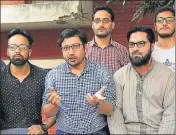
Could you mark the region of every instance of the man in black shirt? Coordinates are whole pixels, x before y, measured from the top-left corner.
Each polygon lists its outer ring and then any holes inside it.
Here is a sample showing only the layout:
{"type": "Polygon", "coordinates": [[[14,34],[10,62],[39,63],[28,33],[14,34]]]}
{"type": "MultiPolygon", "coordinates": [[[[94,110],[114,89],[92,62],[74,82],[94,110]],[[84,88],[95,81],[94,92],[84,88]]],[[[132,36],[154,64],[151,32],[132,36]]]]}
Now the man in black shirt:
{"type": "Polygon", "coordinates": [[[8,45],[7,48],[7,54],[9,58],[10,62],[5,69],[1,72],[0,81],[0,103],[1,107],[0,120],[0,134],[43,134],[48,128],[47,122],[42,124],[41,111],[42,101],[42,97],[44,90],[44,82],[47,71],[43,69],[31,64],[28,60],[31,54],[31,46],[33,42],[33,38],[32,38],[31,34],[24,30],[17,28],[12,30],[11,30],[7,36],[8,45]]]}

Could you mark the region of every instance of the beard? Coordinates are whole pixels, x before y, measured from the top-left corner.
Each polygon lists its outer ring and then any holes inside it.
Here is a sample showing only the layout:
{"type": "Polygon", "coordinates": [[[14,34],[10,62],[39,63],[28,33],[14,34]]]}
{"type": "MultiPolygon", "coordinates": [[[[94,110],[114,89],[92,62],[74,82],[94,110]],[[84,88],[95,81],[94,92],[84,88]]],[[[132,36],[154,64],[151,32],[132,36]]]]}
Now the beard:
{"type": "Polygon", "coordinates": [[[95,34],[98,38],[105,38],[109,36],[111,34],[112,30],[109,31],[103,34],[97,34],[99,33],[95,34]]]}
{"type": "MultiPolygon", "coordinates": [[[[94,34],[99,38],[105,38],[111,34],[112,32],[112,24],[111,27],[108,29],[110,30],[105,33],[99,34],[98,31],[100,28],[96,30],[95,28],[94,30],[94,34]]],[[[103,28],[105,27],[100,27],[103,28]]]]}
{"type": "Polygon", "coordinates": [[[161,34],[156,31],[160,38],[168,38],[172,37],[175,32],[175,28],[172,33],[165,34],[161,34]]]}
{"type": "Polygon", "coordinates": [[[10,62],[15,65],[18,66],[23,66],[27,61],[28,63],[28,58],[25,59],[24,57],[20,55],[22,57],[20,58],[15,58],[15,55],[12,59],[9,57],[10,62]]]}
{"type": "Polygon", "coordinates": [[[138,56],[133,56],[135,53],[135,51],[132,55],[131,57],[130,55],[130,60],[133,66],[137,67],[145,65],[148,63],[151,57],[152,50],[150,49],[148,53],[144,56],[140,57],[138,56]]]}

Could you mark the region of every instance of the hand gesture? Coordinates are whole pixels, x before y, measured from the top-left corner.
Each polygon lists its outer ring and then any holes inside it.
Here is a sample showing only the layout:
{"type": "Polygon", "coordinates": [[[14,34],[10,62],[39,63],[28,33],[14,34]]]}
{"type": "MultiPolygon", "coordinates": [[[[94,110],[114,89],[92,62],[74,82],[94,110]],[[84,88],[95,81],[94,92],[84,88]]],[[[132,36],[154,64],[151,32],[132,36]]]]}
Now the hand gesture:
{"type": "Polygon", "coordinates": [[[107,98],[102,96],[102,95],[105,89],[105,86],[103,86],[100,90],[93,95],[92,96],[89,92],[86,97],[89,104],[95,106],[96,105],[101,101],[105,100],[107,98]]]}
{"type": "Polygon", "coordinates": [[[53,106],[58,107],[60,103],[61,99],[61,98],[54,88],[50,88],[50,93],[48,95],[48,100],[53,106]]]}

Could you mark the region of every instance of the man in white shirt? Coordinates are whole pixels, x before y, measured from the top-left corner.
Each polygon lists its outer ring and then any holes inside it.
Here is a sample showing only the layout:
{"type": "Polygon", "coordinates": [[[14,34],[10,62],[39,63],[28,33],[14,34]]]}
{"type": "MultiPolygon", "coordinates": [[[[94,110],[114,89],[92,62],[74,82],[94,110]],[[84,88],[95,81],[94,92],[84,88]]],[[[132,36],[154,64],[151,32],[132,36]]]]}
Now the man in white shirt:
{"type": "Polygon", "coordinates": [[[158,35],[158,41],[155,42],[154,50],[153,51],[152,55],[155,60],[164,64],[170,68],[175,72],[175,41],[174,37],[175,31],[175,23],[174,25],[175,19],[175,10],[172,8],[165,6],[160,8],[156,11],[154,20],[155,20],[154,26],[156,31],[158,35]]]}

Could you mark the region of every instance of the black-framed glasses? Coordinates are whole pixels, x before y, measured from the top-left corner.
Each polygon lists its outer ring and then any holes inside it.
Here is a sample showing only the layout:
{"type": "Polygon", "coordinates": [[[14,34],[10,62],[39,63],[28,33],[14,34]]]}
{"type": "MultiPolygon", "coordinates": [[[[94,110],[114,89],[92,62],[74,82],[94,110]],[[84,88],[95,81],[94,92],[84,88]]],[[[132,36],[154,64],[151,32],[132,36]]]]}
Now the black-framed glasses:
{"type": "Polygon", "coordinates": [[[137,42],[127,42],[127,44],[129,47],[130,48],[134,48],[135,46],[135,45],[139,48],[144,47],[147,42],[150,42],[148,41],[139,41],[137,42]]]}
{"type": "Polygon", "coordinates": [[[9,44],[8,47],[11,51],[15,51],[18,47],[20,51],[25,51],[29,49],[31,47],[27,44],[22,44],[18,45],[14,44],[9,44]]]}
{"type": "Polygon", "coordinates": [[[104,24],[106,24],[113,21],[109,20],[111,19],[106,18],[102,19],[102,20],[98,18],[92,21],[95,22],[97,24],[101,23],[102,22],[104,24]]]}
{"type": "Polygon", "coordinates": [[[166,18],[160,17],[156,19],[156,22],[162,24],[163,24],[163,23],[165,19],[168,24],[169,24],[173,22],[174,22],[175,18],[173,17],[168,17],[166,18]]]}
{"type": "Polygon", "coordinates": [[[71,51],[70,50],[71,47],[73,49],[71,50],[75,50],[79,49],[82,44],[78,43],[77,43],[70,45],[66,45],[62,47],[61,48],[62,51],[65,52],[71,51]]]}

